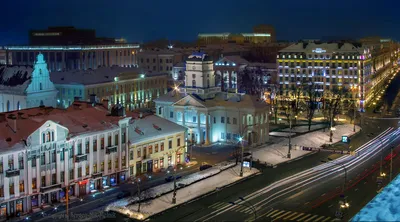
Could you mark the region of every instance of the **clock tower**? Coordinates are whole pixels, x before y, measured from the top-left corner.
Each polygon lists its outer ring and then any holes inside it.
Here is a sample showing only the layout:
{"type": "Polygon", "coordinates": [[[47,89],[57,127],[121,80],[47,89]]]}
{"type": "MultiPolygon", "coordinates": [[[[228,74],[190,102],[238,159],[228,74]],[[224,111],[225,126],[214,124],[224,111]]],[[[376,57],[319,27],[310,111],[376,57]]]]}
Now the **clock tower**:
{"type": "Polygon", "coordinates": [[[191,94],[196,94],[200,96],[205,99],[208,98],[213,97],[216,93],[220,92],[220,88],[215,86],[215,77],[213,67],[213,62],[211,58],[207,54],[199,52],[196,52],[189,56],[186,62],[186,66],[185,87],[184,89],[186,93],[191,94]]]}

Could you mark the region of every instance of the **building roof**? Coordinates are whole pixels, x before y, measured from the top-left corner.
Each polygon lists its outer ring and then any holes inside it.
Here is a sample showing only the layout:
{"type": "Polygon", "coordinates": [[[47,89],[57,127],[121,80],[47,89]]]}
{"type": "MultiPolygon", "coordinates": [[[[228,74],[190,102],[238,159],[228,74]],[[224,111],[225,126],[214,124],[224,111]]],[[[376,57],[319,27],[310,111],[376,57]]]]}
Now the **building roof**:
{"type": "Polygon", "coordinates": [[[304,42],[300,42],[291,45],[279,51],[283,53],[286,52],[311,52],[317,48],[320,48],[325,50],[329,53],[330,52],[362,52],[360,45],[353,43],[318,43],[312,42],[308,43],[304,42]]]}
{"type": "Polygon", "coordinates": [[[202,52],[193,52],[189,57],[188,55],[187,61],[213,61],[206,53],[202,52]]]}
{"type": "Polygon", "coordinates": [[[181,99],[187,95],[174,91],[176,90],[173,90],[153,100],[155,102],[160,102],[171,103],[171,104],[176,102],[180,100],[181,99]]]}
{"type": "Polygon", "coordinates": [[[240,56],[234,55],[232,56],[226,56],[217,61],[218,62],[224,63],[222,62],[227,61],[229,61],[236,65],[240,66],[241,65],[246,65],[250,63],[245,59],[240,56]]]}
{"type": "Polygon", "coordinates": [[[20,95],[24,94],[26,89],[29,85],[31,81],[31,77],[33,70],[34,69],[30,66],[8,66],[2,65],[4,66],[0,66],[0,92],[5,93],[20,94],[20,95]]]}
{"type": "Polygon", "coordinates": [[[70,136],[77,136],[83,134],[94,132],[101,131],[118,127],[118,121],[127,117],[138,118],[138,113],[127,113],[125,117],[121,116],[111,116],[108,110],[100,104],[94,105],[88,102],[75,101],[67,110],[57,109],[50,107],[39,107],[4,113],[0,114],[0,118],[2,116],[6,118],[0,121],[0,147],[1,151],[13,150],[24,146],[22,141],[27,139],[30,135],[48,121],[52,121],[67,128],[70,136]],[[16,119],[10,119],[13,115],[16,119]]]}
{"type": "Polygon", "coordinates": [[[178,53],[172,50],[166,49],[161,49],[155,48],[157,49],[151,49],[143,50],[138,53],[138,56],[143,55],[156,55],[163,56],[161,55],[169,56],[173,56],[178,54],[178,53]]]}
{"type": "Polygon", "coordinates": [[[182,126],[160,117],[154,115],[150,115],[142,118],[137,118],[132,121],[129,126],[129,140],[132,144],[141,143],[141,142],[158,138],[182,132],[186,130],[186,128],[182,126]]]}
{"type": "Polygon", "coordinates": [[[275,63],[251,63],[247,66],[250,67],[259,67],[269,69],[277,69],[277,64],[275,63]]]}
{"type": "Polygon", "coordinates": [[[135,73],[137,74],[146,72],[142,69],[138,68],[130,68],[114,66],[112,67],[101,67],[97,69],[93,70],[89,69],[90,70],[75,70],[63,72],[52,72],[50,75],[51,81],[55,84],[75,84],[90,85],[111,82],[115,81],[115,77],[119,77],[125,73],[135,73]]]}

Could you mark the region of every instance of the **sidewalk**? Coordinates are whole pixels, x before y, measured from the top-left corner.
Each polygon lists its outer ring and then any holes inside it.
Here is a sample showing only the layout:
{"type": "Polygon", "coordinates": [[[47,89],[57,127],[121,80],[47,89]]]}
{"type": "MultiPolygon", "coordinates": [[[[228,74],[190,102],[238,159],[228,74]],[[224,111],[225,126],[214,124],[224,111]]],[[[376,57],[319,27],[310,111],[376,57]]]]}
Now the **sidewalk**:
{"type": "MultiPolygon", "coordinates": [[[[292,148],[291,151],[291,159],[287,158],[288,149],[288,138],[270,138],[274,144],[263,146],[254,150],[253,151],[253,161],[259,161],[266,164],[271,165],[276,165],[280,163],[286,162],[299,157],[309,154],[311,151],[302,150],[301,147],[305,147],[318,148],[325,144],[333,144],[342,140],[342,136],[350,136],[354,134],[352,124],[346,124],[342,125],[338,125],[335,127],[336,129],[333,134],[333,142],[329,142],[329,137],[330,131],[328,130],[322,131],[324,130],[320,130],[298,136],[291,139],[292,148]]],[[[360,127],[356,126],[356,132],[360,131],[360,127]]]]}
{"type": "MultiPolygon", "coordinates": [[[[204,195],[210,192],[217,191],[222,188],[259,172],[257,169],[253,168],[250,170],[249,168],[245,168],[243,177],[239,177],[240,165],[224,170],[221,170],[220,172],[206,178],[193,183],[190,185],[179,189],[176,193],[176,204],[172,204],[173,191],[141,203],[140,213],[138,210],[138,205],[137,203],[130,205],[114,205],[107,207],[106,211],[115,211],[134,219],[143,220],[151,216],[159,213],[168,209],[184,203],[204,195]]],[[[205,172],[206,174],[211,172],[205,172]]]]}
{"type": "MultiPolygon", "coordinates": [[[[81,199],[77,198],[74,200],[70,200],[69,205],[69,211],[71,215],[74,211],[74,208],[79,208],[79,206],[87,205],[93,203],[115,196],[120,192],[124,190],[136,190],[136,185],[135,185],[128,181],[126,182],[114,187],[108,189],[103,192],[98,192],[91,194],[87,195],[81,199]]],[[[25,221],[28,216],[29,220],[36,221],[46,220],[53,219],[50,217],[57,215],[66,215],[66,203],[58,203],[36,213],[28,215],[22,216],[19,218],[11,218],[7,221],[25,221]],[[57,206],[57,210],[53,209],[57,206]]],[[[165,179],[169,174],[162,172],[157,173],[153,173],[150,178],[148,177],[142,180],[143,182],[143,190],[148,189],[154,186],[165,183],[165,179]]],[[[178,171],[176,175],[186,175],[191,174],[199,170],[196,163],[192,163],[195,164],[178,171]]]]}

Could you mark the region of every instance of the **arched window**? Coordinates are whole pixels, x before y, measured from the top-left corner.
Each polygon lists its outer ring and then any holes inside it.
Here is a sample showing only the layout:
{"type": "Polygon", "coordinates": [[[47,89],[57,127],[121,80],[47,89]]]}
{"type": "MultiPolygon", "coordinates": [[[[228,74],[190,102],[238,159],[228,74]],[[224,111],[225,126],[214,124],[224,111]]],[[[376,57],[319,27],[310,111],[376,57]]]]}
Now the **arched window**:
{"type": "Polygon", "coordinates": [[[12,111],[9,109],[11,109],[10,105],[10,101],[8,99],[7,101],[7,105],[6,110],[7,112],[12,111]]]}
{"type": "Polygon", "coordinates": [[[192,86],[195,87],[196,87],[196,80],[192,80],[192,86]]]}
{"type": "Polygon", "coordinates": [[[40,102],[40,106],[44,106],[44,103],[42,99],[40,102]]]}
{"type": "Polygon", "coordinates": [[[46,142],[50,142],[51,140],[51,133],[50,132],[46,132],[46,142]]]}
{"type": "Polygon", "coordinates": [[[17,110],[21,110],[20,103],[18,100],[17,105],[17,110]]]}
{"type": "Polygon", "coordinates": [[[43,90],[42,83],[39,83],[39,89],[42,90],[43,90]]]}

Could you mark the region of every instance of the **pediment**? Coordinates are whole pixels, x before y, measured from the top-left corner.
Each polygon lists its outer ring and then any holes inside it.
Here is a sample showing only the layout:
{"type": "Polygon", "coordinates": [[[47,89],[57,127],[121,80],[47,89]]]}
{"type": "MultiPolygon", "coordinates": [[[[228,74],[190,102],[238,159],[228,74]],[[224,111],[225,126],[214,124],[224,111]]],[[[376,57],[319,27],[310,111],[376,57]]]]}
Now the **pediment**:
{"type": "Polygon", "coordinates": [[[174,102],[173,106],[192,106],[205,108],[206,106],[195,98],[193,96],[189,95],[179,100],[175,103],[174,102]]]}

